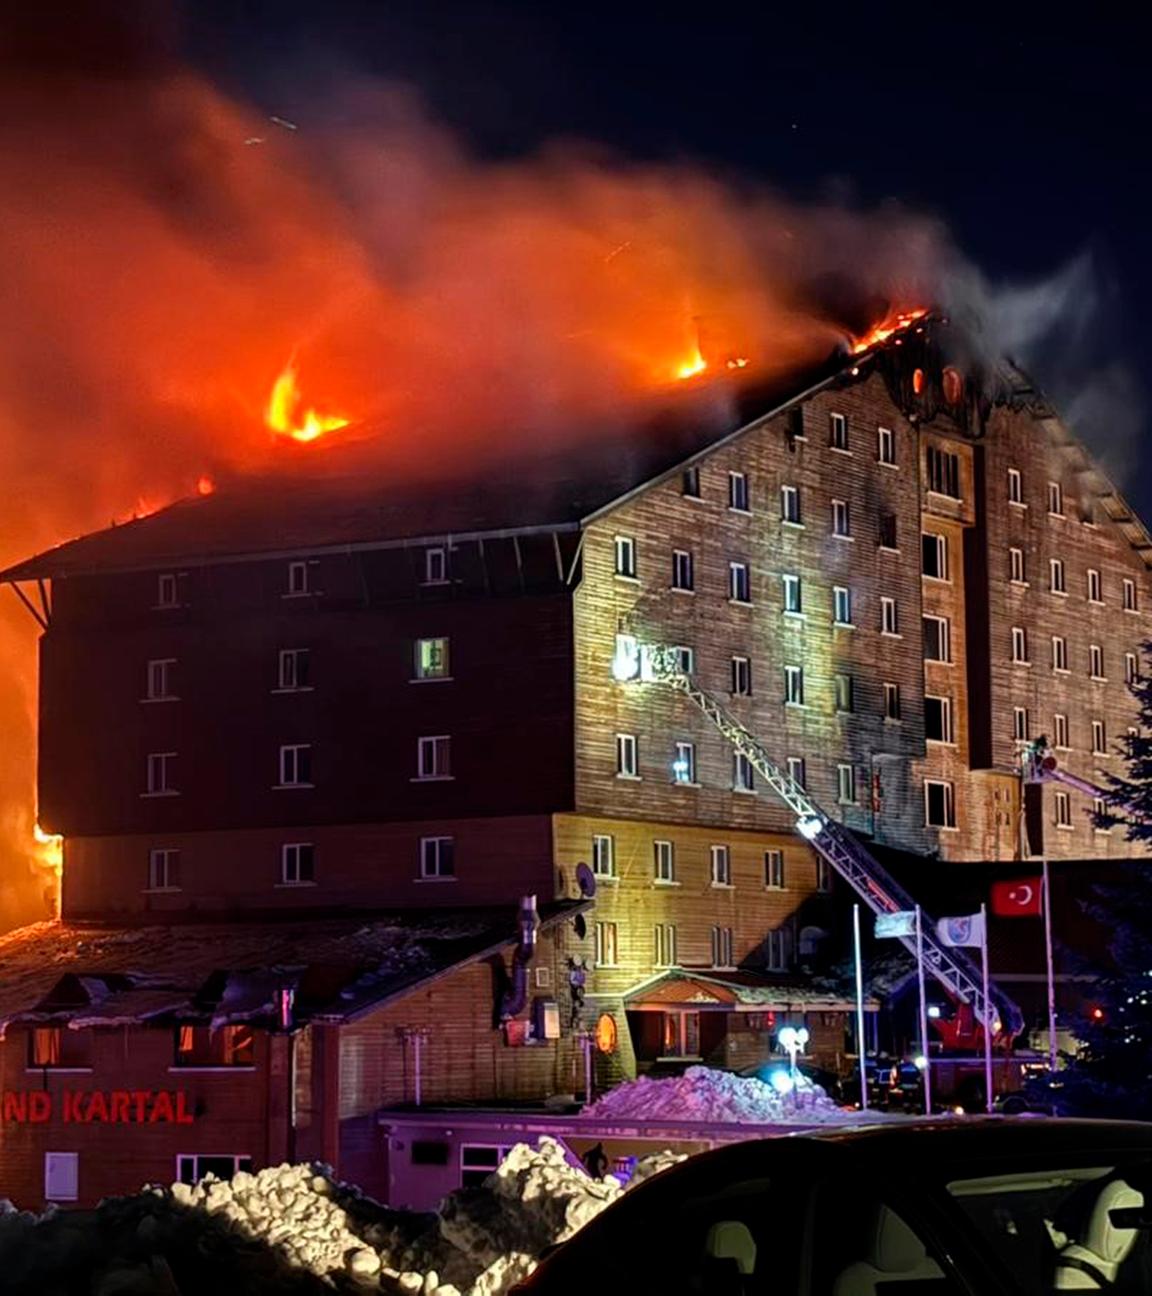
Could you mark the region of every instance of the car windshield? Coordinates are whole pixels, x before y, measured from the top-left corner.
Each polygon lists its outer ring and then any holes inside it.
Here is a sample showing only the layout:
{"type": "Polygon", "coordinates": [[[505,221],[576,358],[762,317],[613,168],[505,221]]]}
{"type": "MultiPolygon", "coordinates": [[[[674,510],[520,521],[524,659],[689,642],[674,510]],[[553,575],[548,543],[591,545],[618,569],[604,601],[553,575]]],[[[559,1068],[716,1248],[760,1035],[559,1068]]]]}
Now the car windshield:
{"type": "Polygon", "coordinates": [[[1067,1290],[1106,1290],[1120,1296],[1152,1296],[1152,1163],[1143,1160],[1118,1164],[1054,1166],[949,1181],[946,1190],[996,1258],[1009,1270],[1018,1290],[1032,1296],[1067,1290]]]}

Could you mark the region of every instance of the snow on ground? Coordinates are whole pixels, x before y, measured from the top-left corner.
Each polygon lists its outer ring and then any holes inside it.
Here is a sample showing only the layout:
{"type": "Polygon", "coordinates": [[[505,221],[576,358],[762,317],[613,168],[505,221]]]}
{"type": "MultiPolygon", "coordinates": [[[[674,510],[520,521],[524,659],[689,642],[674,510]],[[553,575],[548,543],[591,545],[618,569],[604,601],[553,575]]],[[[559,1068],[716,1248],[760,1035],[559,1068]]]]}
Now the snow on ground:
{"type": "Polygon", "coordinates": [[[658,1079],[643,1077],[616,1086],[587,1109],[588,1116],[605,1119],[640,1119],[721,1123],[790,1124],[840,1123],[854,1116],[835,1104],[820,1086],[798,1073],[794,1090],[787,1094],[779,1093],[772,1085],[754,1077],[746,1077],[698,1066],[688,1068],[682,1075],[658,1079]]]}

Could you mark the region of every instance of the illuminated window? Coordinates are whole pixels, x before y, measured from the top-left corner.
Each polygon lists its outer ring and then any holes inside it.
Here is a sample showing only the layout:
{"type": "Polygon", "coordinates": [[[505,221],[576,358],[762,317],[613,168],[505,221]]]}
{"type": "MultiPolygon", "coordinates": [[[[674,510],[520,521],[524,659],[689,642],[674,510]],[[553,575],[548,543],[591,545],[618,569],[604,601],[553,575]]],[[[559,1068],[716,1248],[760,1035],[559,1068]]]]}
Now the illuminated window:
{"type": "Polygon", "coordinates": [[[1030,731],[1030,721],[1028,709],[1024,707],[1013,707],[1013,739],[1018,742],[1028,742],[1030,731]]]}
{"type": "Polygon", "coordinates": [[[951,698],[940,696],[925,696],[924,707],[925,739],[929,741],[949,744],[954,741],[952,704],[951,698]]]}
{"type": "Polygon", "coordinates": [[[754,769],[749,759],[741,753],[737,752],[734,756],[733,769],[733,784],[734,790],[742,792],[751,792],[755,791],[754,780],[754,769]]]}
{"type": "Polygon", "coordinates": [[[786,760],[786,767],[789,778],[802,789],[806,789],[807,785],[806,778],[806,762],[803,757],[789,756],[786,760]]]}
{"type": "Polygon", "coordinates": [[[837,712],[848,713],[854,711],[854,682],[852,674],[837,672],[834,676],[834,705],[837,712]]]}
{"type": "Polygon", "coordinates": [[[1019,584],[1026,584],[1026,571],[1024,550],[1012,546],[1009,550],[1009,578],[1011,582],[1019,584]]]}
{"type": "Polygon", "coordinates": [[[878,517],[878,544],[880,548],[894,551],[898,549],[897,515],[893,513],[881,513],[878,517]]]}
{"type": "Polygon", "coordinates": [[[1087,574],[1087,595],[1090,602],[1098,604],[1103,603],[1101,573],[1095,569],[1088,569],[1087,574]]]}
{"type": "Polygon", "coordinates": [[[1095,644],[1089,644],[1089,655],[1090,677],[1095,680],[1101,680],[1105,679],[1103,649],[1101,645],[1095,644]]]}
{"type": "Polygon", "coordinates": [[[948,551],[947,537],[941,533],[922,533],[922,574],[927,577],[944,581],[949,580],[948,551]]]}
{"type": "Polygon", "coordinates": [[[684,497],[696,499],[701,498],[700,475],[700,470],[698,466],[693,466],[683,470],[681,481],[681,492],[684,497]]]}
{"type": "Polygon", "coordinates": [[[832,525],[832,535],[841,538],[847,538],[851,537],[850,514],[849,505],[847,501],[833,499],[831,503],[832,525]]]}
{"type": "Polygon", "coordinates": [[[958,404],[962,398],[963,392],[963,377],[956,368],[949,366],[942,371],[942,388],[945,401],[950,404],[958,404]]]}
{"type": "Polygon", "coordinates": [[[654,928],[654,967],[674,967],[677,963],[677,930],[675,924],[665,923],[657,923],[654,928]]]}
{"type": "Polygon", "coordinates": [[[898,606],[895,598],[888,596],[882,596],[880,601],[881,609],[881,634],[889,636],[899,636],[898,606]]]}
{"type": "Polygon", "coordinates": [[[150,701],[166,701],[177,700],[172,682],[177,659],[154,659],[147,662],[145,700],[150,701]]]}
{"type": "Polygon", "coordinates": [[[296,842],[281,845],[281,864],[280,881],[282,885],[305,885],[314,882],[314,866],[315,850],[313,844],[296,842]]]}
{"type": "Polygon", "coordinates": [[[764,884],[767,889],[778,890],[785,889],[784,853],[777,849],[764,851],[764,884]]]}
{"type": "Polygon", "coordinates": [[[878,462],[885,465],[894,466],[896,462],[895,434],[892,429],[885,427],[877,427],[877,458],[878,462]]]}
{"type": "Polygon", "coordinates": [[[1052,670],[1059,672],[1068,672],[1068,662],[1067,642],[1064,636],[1052,636],[1051,640],[1052,650],[1052,670]]]}
{"type": "Polygon", "coordinates": [[[287,573],[287,596],[297,596],[309,593],[309,564],[304,561],[293,561],[288,564],[287,573]]]}
{"type": "Polygon", "coordinates": [[[694,566],[692,552],[683,550],[674,550],[672,557],[672,589],[684,592],[694,592],[694,566]]]}
{"type": "Polygon", "coordinates": [[[883,685],[883,715],[885,720],[897,721],[901,719],[901,699],[900,684],[886,681],[883,685]]]}
{"type": "Polygon", "coordinates": [[[712,927],[712,966],[720,968],[730,968],[735,966],[733,954],[733,929],[729,927],[717,927],[712,927]]]}
{"type": "Polygon", "coordinates": [[[638,747],[636,735],[619,733],[616,736],[616,776],[622,778],[638,778],[638,747]]]}
{"type": "Polygon", "coordinates": [[[450,641],[447,637],[417,639],[415,646],[415,664],[416,678],[421,680],[446,679],[450,677],[450,641]]]}
{"type": "Polygon", "coordinates": [[[307,744],[282,745],[279,750],[279,787],[312,787],[312,747],[307,744]]]}
{"type": "Polygon", "coordinates": [[[1008,468],[1007,473],[1007,486],[1009,503],[1021,506],[1025,504],[1023,493],[1021,472],[1015,468],[1008,468]]]}
{"type": "Polygon", "coordinates": [[[592,837],[592,864],[594,876],[605,878],[616,877],[615,868],[614,836],[606,834],[597,834],[592,837]]]}
{"type": "Polygon", "coordinates": [[[696,752],[694,743],[686,741],[678,741],[675,745],[675,753],[672,766],[674,781],[682,784],[695,785],[697,781],[696,772],[696,752]]]}
{"type": "Polygon", "coordinates": [[[1027,631],[1022,627],[1011,627],[1011,660],[1016,663],[1026,664],[1029,660],[1028,654],[1027,631]]]}
{"type": "Polygon", "coordinates": [[[751,604],[750,577],[750,569],[748,563],[738,562],[729,562],[729,598],[733,603],[751,604]]]}
{"type": "Polygon", "coordinates": [[[837,786],[839,802],[845,804],[853,804],[857,801],[856,772],[854,765],[841,763],[837,765],[837,786]]]}
{"type": "Polygon", "coordinates": [[[802,613],[802,593],[801,578],[796,575],[784,574],[782,578],[783,604],[783,612],[798,615],[802,613]]]}
{"type": "Polygon", "coordinates": [[[277,688],[282,691],[296,691],[310,689],[310,653],[307,648],[281,649],[278,654],[278,665],[277,688]]]}
{"type": "Polygon", "coordinates": [[[1053,725],[1054,747],[1059,750],[1068,750],[1070,746],[1069,739],[1069,726],[1067,714],[1057,713],[1053,717],[1053,725]]]}
{"type": "Polygon", "coordinates": [[[951,782],[939,780],[924,780],[926,826],[952,828],[956,827],[954,788],[951,782]]]}
{"type": "Polygon", "coordinates": [[[751,665],[749,657],[735,656],[731,658],[731,684],[730,691],[735,696],[747,696],[751,694],[751,665]]]}
{"type": "Polygon", "coordinates": [[[157,848],[149,851],[147,889],[151,891],[179,890],[179,872],[180,850],[172,848],[157,848]]]}
{"type": "Polygon", "coordinates": [[[1122,602],[1123,610],[1128,611],[1137,611],[1137,591],[1135,582],[1131,579],[1124,577],[1122,585],[1122,602]]]}
{"type": "Polygon", "coordinates": [[[711,885],[726,887],[731,886],[731,861],[729,847],[725,845],[712,845],[710,849],[711,875],[711,885]]]}
{"type": "Polygon", "coordinates": [[[1093,754],[1105,756],[1109,754],[1107,748],[1105,724],[1103,720],[1095,720],[1091,721],[1092,750],[1093,754]]]}
{"type": "Polygon", "coordinates": [[[728,476],[729,486],[729,499],[728,506],[730,510],[746,513],[750,511],[749,504],[749,486],[747,474],[740,472],[729,472],[728,476]]]}
{"type": "Polygon", "coordinates": [[[668,1011],[663,1014],[662,1049],[662,1057],[695,1058],[700,1056],[700,1048],[699,1013],[688,1011],[668,1011]]]}
{"type": "Polygon", "coordinates": [[[926,465],[927,485],[929,491],[955,499],[960,499],[959,468],[959,460],[957,455],[929,444],[926,449],[926,465]]]}
{"type": "Polygon", "coordinates": [[[419,846],[420,878],[443,878],[455,876],[454,861],[454,838],[447,836],[420,837],[419,846]]]}
{"type": "Polygon", "coordinates": [[[781,507],[781,519],[784,523],[797,526],[802,525],[801,504],[799,488],[791,485],[782,485],[780,489],[781,507]]]}
{"type": "Polygon", "coordinates": [[[1124,657],[1125,670],[1124,668],[1125,683],[1129,685],[1135,684],[1138,680],[1139,676],[1139,667],[1137,655],[1131,652],[1125,652],[1124,657]]]}
{"type": "Polygon", "coordinates": [[[803,668],[797,665],[786,665],[784,669],[784,700],[786,704],[800,706],[804,704],[804,685],[803,668]]]}
{"type": "Polygon", "coordinates": [[[912,377],[912,386],[914,394],[919,395],[923,393],[925,386],[925,374],[922,368],[918,367],[914,369],[912,377]]]}
{"type": "Polygon", "coordinates": [[[418,737],[416,780],[444,780],[452,777],[451,764],[451,737],[447,734],[418,737]]]}
{"type": "Polygon", "coordinates": [[[208,1025],[184,1023],[176,1028],[175,1043],[175,1066],[191,1068],[252,1067],[255,1063],[255,1037],[251,1026],[232,1024],[213,1029],[208,1025]]]}
{"type": "Polygon", "coordinates": [[[1072,828],[1070,794],[1060,789],[1054,793],[1053,802],[1055,825],[1060,828],[1072,828]]]}
{"type": "Polygon", "coordinates": [[[148,753],[146,760],[146,789],[144,796],[169,796],[178,794],[173,784],[177,752],[148,753]]]}
{"type": "Polygon", "coordinates": [[[846,416],[840,413],[830,413],[829,418],[830,427],[829,432],[829,444],[831,448],[842,451],[848,451],[849,447],[848,436],[848,424],[846,416]]]}
{"type": "Polygon", "coordinates": [[[1062,488],[1061,483],[1054,481],[1049,481],[1047,487],[1048,509],[1049,514],[1055,516],[1064,516],[1064,511],[1062,488]]]}
{"type": "Polygon", "coordinates": [[[614,547],[615,575],[628,579],[637,579],[637,568],[636,545],[634,538],[628,536],[618,535],[614,537],[614,547]]]}
{"type": "Polygon", "coordinates": [[[424,572],[423,583],[429,585],[438,585],[447,583],[447,549],[441,545],[428,548],[424,552],[424,572]]]}
{"type": "Polygon", "coordinates": [[[834,624],[842,626],[852,626],[852,608],[851,591],[848,587],[834,586],[833,591],[833,612],[834,624]]]}
{"type": "Polygon", "coordinates": [[[1063,560],[1057,559],[1050,559],[1050,591],[1055,594],[1066,594],[1065,566],[1063,560]]]}
{"type": "Polygon", "coordinates": [[[177,576],[173,574],[160,574],[157,579],[157,585],[156,608],[172,608],[179,605],[177,576]]]}
{"type": "Polygon", "coordinates": [[[655,840],[653,844],[653,853],[654,881],[662,883],[675,883],[675,858],[674,845],[671,841],[663,840],[655,840]]]}

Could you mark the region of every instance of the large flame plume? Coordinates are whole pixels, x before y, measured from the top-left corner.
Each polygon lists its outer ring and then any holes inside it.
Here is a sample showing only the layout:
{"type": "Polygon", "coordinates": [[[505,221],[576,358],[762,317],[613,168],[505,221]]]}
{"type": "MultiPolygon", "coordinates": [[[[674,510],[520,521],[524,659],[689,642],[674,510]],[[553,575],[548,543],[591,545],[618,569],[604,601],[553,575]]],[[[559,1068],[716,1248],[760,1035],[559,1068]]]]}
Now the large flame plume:
{"type": "Polygon", "coordinates": [[[349,420],[341,416],[321,413],[311,407],[303,408],[303,400],[299,391],[295,364],[291,362],[281,371],[274,383],[265,410],[265,422],[274,433],[302,443],[307,443],[318,439],[327,433],[348,426],[349,420]]]}

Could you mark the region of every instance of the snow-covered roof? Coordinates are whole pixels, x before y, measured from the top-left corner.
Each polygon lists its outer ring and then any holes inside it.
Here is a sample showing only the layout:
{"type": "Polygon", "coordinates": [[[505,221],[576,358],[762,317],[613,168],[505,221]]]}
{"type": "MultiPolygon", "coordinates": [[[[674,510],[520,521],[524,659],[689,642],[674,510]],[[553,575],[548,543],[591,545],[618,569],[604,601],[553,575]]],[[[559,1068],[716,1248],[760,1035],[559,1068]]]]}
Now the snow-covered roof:
{"type": "MultiPolygon", "coordinates": [[[[707,1009],[750,1009],[786,1011],[799,1008],[815,1011],[852,1011],[855,1001],[831,988],[812,984],[783,974],[777,976],[745,970],[722,972],[711,970],[685,969],[667,972],[624,996],[629,1008],[659,1007],[671,1004],[707,1009]]],[[[870,998],[865,1005],[868,1011],[878,1011],[878,1002],[870,998]]]]}

